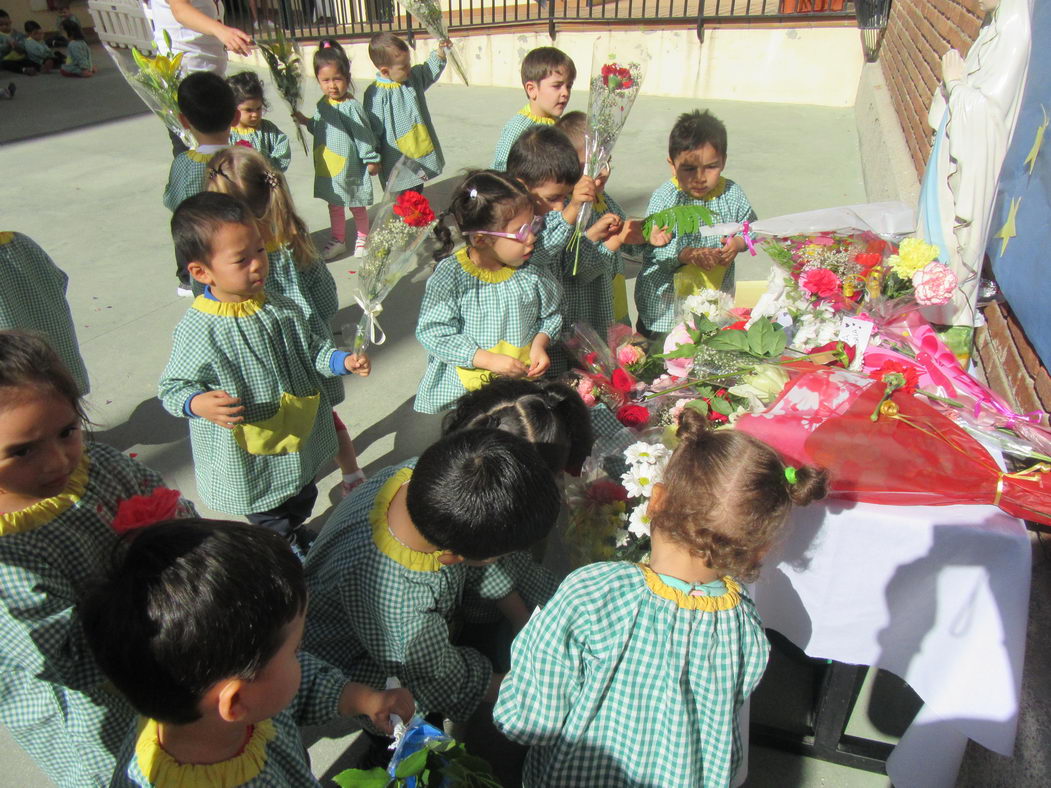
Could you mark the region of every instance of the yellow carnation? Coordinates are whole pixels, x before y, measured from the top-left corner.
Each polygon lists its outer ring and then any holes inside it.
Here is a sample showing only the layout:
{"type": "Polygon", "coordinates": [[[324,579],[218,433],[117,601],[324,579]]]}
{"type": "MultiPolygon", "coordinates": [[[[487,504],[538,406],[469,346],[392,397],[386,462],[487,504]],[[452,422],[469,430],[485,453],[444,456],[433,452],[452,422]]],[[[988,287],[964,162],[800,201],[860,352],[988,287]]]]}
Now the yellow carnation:
{"type": "Polygon", "coordinates": [[[887,261],[893,272],[902,280],[910,280],[913,275],[938,257],[939,248],[918,238],[907,238],[900,244],[898,253],[889,257],[887,261]]]}

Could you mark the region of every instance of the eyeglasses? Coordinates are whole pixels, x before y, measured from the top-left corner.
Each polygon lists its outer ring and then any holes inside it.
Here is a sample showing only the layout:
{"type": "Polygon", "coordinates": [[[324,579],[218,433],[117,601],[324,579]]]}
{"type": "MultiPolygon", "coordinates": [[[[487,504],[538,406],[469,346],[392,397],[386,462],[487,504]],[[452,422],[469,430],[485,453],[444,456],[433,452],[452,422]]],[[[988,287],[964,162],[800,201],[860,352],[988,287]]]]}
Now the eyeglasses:
{"type": "Polygon", "coordinates": [[[483,235],[507,238],[515,240],[523,244],[527,243],[530,235],[537,235],[542,227],[544,222],[544,216],[534,216],[530,223],[524,224],[520,227],[516,233],[511,233],[491,231],[471,231],[475,235],[483,235]]]}

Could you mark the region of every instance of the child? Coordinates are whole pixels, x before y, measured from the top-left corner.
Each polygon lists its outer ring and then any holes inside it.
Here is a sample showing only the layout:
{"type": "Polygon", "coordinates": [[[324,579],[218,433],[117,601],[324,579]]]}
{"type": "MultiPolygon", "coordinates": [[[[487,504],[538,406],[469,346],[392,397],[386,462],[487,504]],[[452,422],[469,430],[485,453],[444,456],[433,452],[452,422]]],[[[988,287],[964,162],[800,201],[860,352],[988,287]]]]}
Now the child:
{"type": "Polygon", "coordinates": [[[62,22],[62,28],[69,40],[66,60],[59,70],[62,75],[68,77],[82,77],[87,78],[93,76],[96,72],[89,47],[84,39],[84,35],[80,25],[74,21],[67,19],[62,22]]]}
{"type": "MultiPolygon", "coordinates": [[[[0,68],[29,76],[37,75],[38,70],[33,62],[26,57],[22,40],[24,36],[14,33],[12,19],[5,10],[0,9],[0,68]]],[[[13,97],[14,92],[9,85],[9,97],[13,97]]]]}
{"type": "MultiPolygon", "coordinates": [[[[425,91],[438,80],[446,65],[449,41],[442,40],[423,65],[411,67],[410,50],[404,41],[391,32],[382,32],[373,36],[369,44],[369,57],[378,70],[376,80],[365,91],[364,104],[373,131],[379,142],[382,157],[380,175],[381,182],[385,188],[394,167],[403,155],[417,162],[428,180],[441,174],[445,161],[427,105],[425,91]]],[[[405,173],[393,189],[422,191],[422,181],[417,173],[405,173]]]]}
{"type": "Polygon", "coordinates": [[[90,389],[87,372],[80,351],[72,315],[66,297],[68,277],[33,240],[19,233],[0,231],[0,279],[5,284],[0,290],[0,329],[18,329],[37,333],[45,337],[76,381],[80,396],[86,395],[90,389]]]}
{"type": "Polygon", "coordinates": [[[321,466],[336,454],[337,444],[328,397],[321,379],[353,372],[366,377],[370,371],[369,358],[337,351],[331,341],[314,333],[299,307],[288,298],[263,293],[269,263],[254,218],[245,204],[226,195],[204,192],[183,202],[172,218],[172,235],[194,278],[206,286],[175,330],[172,354],[158,387],[163,405],[171,414],[190,418],[190,433],[198,490],[209,508],[247,516],[248,521],[276,530],[301,550],[308,544],[299,530],[310,514],[318,492],[314,480],[321,466]]]}
{"type": "Polygon", "coordinates": [[[518,182],[494,171],[470,172],[458,188],[447,211],[439,217],[435,233],[442,245],[433,257],[440,262],[426,285],[415,335],[430,356],[413,407],[421,413],[437,413],[451,406],[465,391],[476,389],[493,374],[512,377],[540,377],[550,365],[546,347],[562,328],[558,312],[558,285],[549,272],[527,265],[542,219],[535,215],[526,189],[518,182]],[[466,245],[451,255],[453,241],[451,232],[442,222],[451,215],[466,245]]]}
{"type": "Polygon", "coordinates": [[[238,116],[230,133],[229,144],[235,145],[242,140],[266,157],[273,166],[282,172],[286,171],[290,163],[291,153],[288,137],[272,122],[263,118],[263,111],[268,110],[269,106],[264,97],[263,85],[257,74],[248,70],[226,78],[233,92],[238,112],[238,116]]]}
{"type": "MultiPolygon", "coordinates": [[[[326,265],[320,260],[305,223],[297,214],[287,183],[282,175],[270,166],[260,153],[242,146],[233,146],[215,154],[209,165],[208,190],[230,195],[245,202],[258,220],[269,262],[269,273],[266,280],[266,292],[283,296],[296,302],[307,317],[314,334],[332,340],[331,323],[339,307],[336,283],[326,265]]],[[[346,426],[333,411],[339,449],[338,458],[343,477],[342,488],[345,494],[366,478],[358,465],[355,450],[346,426]]],[[[327,378],[321,381],[331,404],[336,406],[345,398],[342,378],[327,378]]]]}
{"type": "MultiPolygon", "coordinates": [[[[382,687],[388,677],[395,676],[413,693],[423,714],[439,710],[455,722],[467,721],[482,700],[494,701],[501,677],[494,674],[490,662],[474,649],[453,647],[449,628],[462,593],[467,562],[485,562],[507,553],[526,548],[545,537],[557,518],[559,490],[534,449],[525,440],[496,429],[467,429],[441,439],[416,459],[382,470],[341,503],[330,516],[307,559],[306,572],[311,601],[304,643],[309,651],[347,670],[350,677],[374,687],[382,687]]],[[[512,592],[508,585],[493,583],[479,590],[485,598],[502,599],[512,592]]]]}
{"type": "Polygon", "coordinates": [[[349,62],[341,46],[334,40],[324,39],[313,57],[314,72],[324,95],[319,101],[313,118],[308,119],[300,113],[295,114],[297,121],[307,126],[314,139],[314,196],[325,200],[329,205],[331,228],[330,240],[322,251],[324,260],[334,260],[346,252],[345,206],[350,208],[357,232],[354,255],[361,256],[370,226],[366,207],[374,200],[370,176],[378,172],[380,159],[379,146],[361,106],[353,97],[349,62]]]}
{"type": "MultiPolygon", "coordinates": [[[[210,72],[195,72],[180,82],[177,95],[181,124],[191,132],[197,144],[194,149],[182,152],[173,159],[163,198],[166,207],[174,212],[183,201],[204,189],[208,162],[214,154],[229,145],[230,127],[237,115],[237,107],[233,92],[222,78],[210,72]]],[[[181,258],[176,248],[177,277],[179,281],[178,296],[193,296],[191,279],[186,269],[187,260],[181,258]]]]}
{"type": "Polygon", "coordinates": [[[321,724],[337,718],[365,714],[381,729],[391,730],[391,713],[410,719],[414,712],[412,697],[406,690],[379,691],[347,681],[339,670],[305,653],[298,653],[307,605],[302,566],[276,534],[242,523],[189,519],[160,522],[130,533],[107,577],[83,604],[84,633],[103,671],[142,716],[126,741],[113,786],[209,785],[224,788],[247,785],[318,786],[299,733],[299,726],[321,724]]]}
{"type": "Polygon", "coordinates": [[[64,24],[67,22],[74,25],[79,34],[79,38],[83,39],[83,32],[78,18],[72,13],[66,0],[62,0],[54,6],[57,13],[56,23],[57,27],[56,31],[46,38],[45,42],[49,47],[58,48],[65,48],[69,46],[69,41],[74,39],[67,38],[68,34],[64,29],[64,24]],[[66,32],[66,36],[61,35],[66,32]]]}
{"type": "Polygon", "coordinates": [[[44,40],[44,32],[42,28],[37,22],[30,20],[25,22],[24,27],[26,36],[21,42],[27,58],[31,61],[44,73],[49,73],[57,65],[64,61],[61,54],[48,47],[44,40]]]}
{"type": "MultiPolygon", "coordinates": [[[[134,714],[124,699],[112,691],[88,650],[75,606],[97,574],[102,571],[118,538],[113,522],[122,502],[137,496],[150,496],[165,484],[156,473],[106,445],[82,442],[84,417],[77,384],[44,340],[18,331],[1,331],[0,340],[0,628],[0,718],[15,739],[59,787],[109,785],[118,750],[134,714]]],[[[172,514],[194,515],[193,505],[174,494],[167,504],[172,514]]]]}
{"type": "Polygon", "coordinates": [[[562,114],[569,100],[576,73],[575,65],[568,55],[554,47],[542,47],[531,50],[525,57],[521,65],[521,78],[529,103],[506,123],[497,144],[492,165],[493,170],[502,171],[506,168],[508,155],[512,146],[521,134],[533,125],[553,125],[562,114]]]}
{"type": "MultiPolygon", "coordinates": [[[[727,133],[724,124],[708,112],[696,111],[680,115],[670,134],[668,160],[674,177],[658,188],[650,199],[647,215],[678,206],[704,206],[711,211],[716,223],[755,221],[756,215],[743,191],[737,184],[721,175],[726,163],[727,133]]],[[[732,294],[734,287],[733,261],[737,254],[747,248],[743,238],[735,236],[724,239],[696,234],[677,234],[671,242],[661,248],[647,249],[643,268],[636,281],[635,296],[640,334],[650,337],[669,331],[676,321],[675,294],[688,295],[695,289],[719,289],[732,294]],[[673,280],[679,271],[687,278],[680,289],[673,280]]]]}
{"type": "Polygon", "coordinates": [[[813,468],[787,469],[774,451],[756,439],[732,430],[708,432],[703,415],[685,410],[678,432],[680,443],[650,501],[652,551],[650,564],[596,563],[573,572],[542,611],[528,623],[513,645],[511,670],[505,680],[493,715],[497,725],[510,739],[532,746],[524,767],[523,785],[606,785],[729,786],[742,756],[736,714],[763,674],[769,649],[761,621],[739,581],[753,579],[793,505],[804,505],[825,495],[826,472],[813,468]]]}

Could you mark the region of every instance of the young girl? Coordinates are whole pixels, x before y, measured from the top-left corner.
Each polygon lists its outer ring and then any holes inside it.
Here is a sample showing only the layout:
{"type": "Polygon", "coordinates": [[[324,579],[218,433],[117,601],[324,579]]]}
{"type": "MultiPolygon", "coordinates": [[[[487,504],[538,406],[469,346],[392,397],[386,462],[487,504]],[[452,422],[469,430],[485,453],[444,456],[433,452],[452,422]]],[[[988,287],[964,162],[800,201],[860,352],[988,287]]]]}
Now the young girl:
{"type": "MultiPolygon", "coordinates": [[[[88,651],[75,606],[88,586],[105,567],[118,537],[113,525],[119,504],[135,496],[149,496],[165,484],[157,474],[106,445],[91,443],[85,448],[82,437],[83,412],[76,383],[45,341],[17,331],[0,331],[0,626],[0,722],[58,786],[108,786],[116,761],[115,757],[134,714],[122,697],[113,692],[88,651]]],[[[172,514],[193,515],[193,506],[171,492],[167,505],[172,514]]]]}
{"type": "Polygon", "coordinates": [[[67,55],[65,62],[60,68],[61,76],[89,78],[93,76],[96,72],[92,59],[90,49],[85,40],[82,28],[74,19],[66,18],[61,23],[62,30],[68,38],[67,55]]]}
{"type": "Polygon", "coordinates": [[[366,207],[374,200],[370,176],[378,172],[380,159],[379,147],[362,107],[354,98],[349,62],[341,46],[334,40],[326,39],[321,41],[313,60],[314,72],[324,95],[319,101],[313,118],[308,119],[300,113],[295,114],[297,121],[307,126],[314,138],[314,163],[315,169],[314,196],[325,200],[329,205],[332,235],[322,253],[325,260],[335,259],[346,252],[345,207],[349,207],[356,226],[357,237],[353,254],[361,255],[370,228],[366,207]]]}
{"type": "Polygon", "coordinates": [[[704,416],[687,410],[678,429],[680,442],[650,500],[652,550],[650,564],[596,563],[573,572],[544,609],[528,623],[513,645],[511,672],[506,677],[493,715],[498,727],[511,739],[531,746],[523,776],[523,785],[596,785],[725,786],[731,783],[741,755],[736,713],[763,675],[769,648],[759,616],[738,580],[753,579],[793,505],[804,505],[825,495],[826,472],[812,467],[786,468],[775,452],[757,439],[733,430],[707,432],[704,416]]]}
{"type": "Polygon", "coordinates": [[[482,170],[470,173],[459,186],[447,211],[441,215],[435,233],[442,245],[434,257],[440,261],[426,288],[415,335],[429,354],[427,367],[419,386],[414,407],[419,412],[436,413],[449,408],[465,391],[477,389],[493,375],[518,378],[542,376],[550,364],[547,349],[552,337],[557,337],[561,327],[558,285],[549,272],[526,265],[543,218],[535,216],[528,193],[520,183],[498,172],[482,170]],[[448,255],[453,248],[452,232],[442,222],[450,215],[467,245],[448,255]]]}
{"type": "MultiPolygon", "coordinates": [[[[332,340],[331,322],[339,308],[336,283],[326,265],[319,258],[305,223],[297,214],[286,180],[260,153],[242,146],[235,146],[219,152],[209,162],[207,190],[230,195],[246,203],[258,219],[270,266],[265,286],[267,292],[283,295],[295,301],[307,316],[314,333],[332,340]]],[[[346,426],[333,411],[339,445],[338,459],[342,474],[342,488],[345,495],[365,478],[358,464],[354,446],[346,426]]],[[[322,382],[333,405],[344,400],[344,384],[340,378],[326,378],[322,382]]]]}
{"type": "Polygon", "coordinates": [[[270,108],[264,97],[263,84],[256,73],[248,71],[239,73],[227,78],[228,83],[233,91],[238,109],[238,116],[230,132],[230,145],[236,145],[240,142],[245,142],[265,156],[271,165],[282,172],[286,171],[290,163],[291,153],[288,137],[272,122],[263,118],[263,112],[270,108]]]}

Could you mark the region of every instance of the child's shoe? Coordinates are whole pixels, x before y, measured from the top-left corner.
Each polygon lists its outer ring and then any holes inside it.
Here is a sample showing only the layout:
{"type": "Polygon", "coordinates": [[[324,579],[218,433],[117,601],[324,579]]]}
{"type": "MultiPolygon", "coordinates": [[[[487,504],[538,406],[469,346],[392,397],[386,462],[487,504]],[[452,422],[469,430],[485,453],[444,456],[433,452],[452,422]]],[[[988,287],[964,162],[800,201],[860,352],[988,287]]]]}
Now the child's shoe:
{"type": "Polygon", "coordinates": [[[10,82],[8,87],[0,91],[0,96],[3,96],[4,98],[13,99],[16,91],[16,85],[14,82],[10,82]]]}
{"type": "Polygon", "coordinates": [[[343,241],[339,241],[331,238],[322,251],[322,256],[325,261],[330,261],[339,257],[345,253],[347,249],[346,245],[343,241]]]}
{"type": "Polygon", "coordinates": [[[356,240],[354,251],[354,256],[359,257],[363,256],[367,240],[367,236],[359,233],[356,240]]]}

